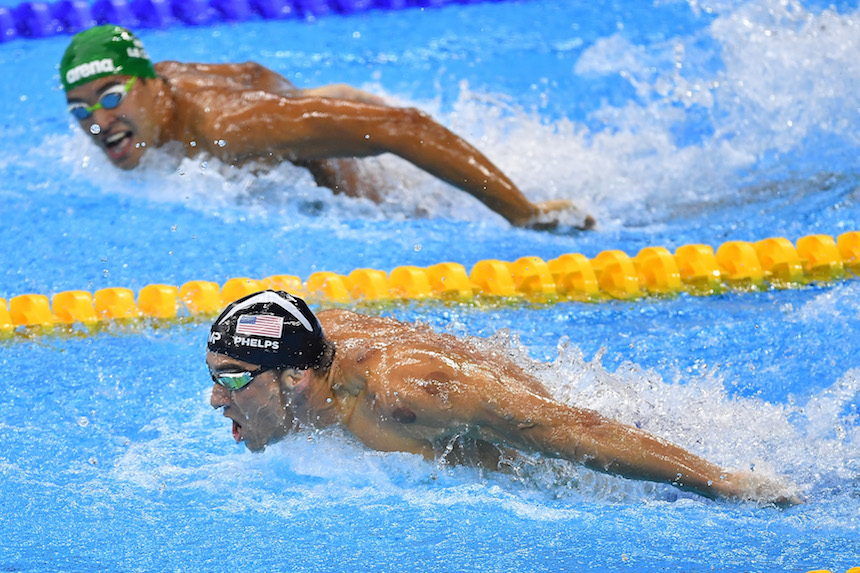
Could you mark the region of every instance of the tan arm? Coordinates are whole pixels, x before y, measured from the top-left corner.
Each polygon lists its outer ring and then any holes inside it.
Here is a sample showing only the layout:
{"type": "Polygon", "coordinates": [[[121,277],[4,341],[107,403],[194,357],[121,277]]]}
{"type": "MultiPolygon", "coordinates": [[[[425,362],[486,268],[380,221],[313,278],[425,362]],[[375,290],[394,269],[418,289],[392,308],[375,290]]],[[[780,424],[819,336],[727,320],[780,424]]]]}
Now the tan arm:
{"type": "Polygon", "coordinates": [[[433,175],[469,193],[514,224],[527,225],[540,215],[540,208],[528,200],[510,180],[478,150],[419,110],[408,108],[395,108],[358,102],[324,98],[283,98],[257,92],[242,98],[242,102],[230,101],[213,102],[208,108],[220,110],[217,117],[207,116],[205,124],[198,127],[207,141],[225,141],[224,147],[213,145],[210,152],[230,162],[254,158],[269,159],[273,156],[295,161],[342,157],[366,157],[388,152],[398,155],[433,175]]]}
{"type": "Polygon", "coordinates": [[[727,476],[719,467],[680,448],[636,428],[618,423],[590,410],[571,407],[550,399],[519,392],[516,398],[496,399],[491,401],[486,422],[502,439],[513,446],[580,463],[592,469],[629,478],[666,483],[713,498],[721,494],[717,491],[719,482],[727,476]]]}
{"type": "Polygon", "coordinates": [[[515,398],[491,399],[487,423],[510,445],[581,463],[592,469],[628,478],[672,484],[680,489],[710,498],[745,499],[781,505],[802,503],[795,486],[778,479],[749,473],[731,473],[677,446],[641,430],[606,418],[595,412],[564,405],[553,400],[521,392],[515,398]]]}
{"type": "Polygon", "coordinates": [[[569,406],[555,400],[527,373],[513,364],[489,358],[459,345],[455,338],[432,336],[426,343],[400,336],[400,344],[387,345],[386,351],[364,361],[369,400],[365,400],[344,420],[349,428],[368,444],[380,449],[418,452],[415,444],[431,442],[464,432],[493,443],[581,463],[590,468],[631,478],[667,483],[711,497],[726,494],[719,490],[724,473],[716,466],[680,448],[635,428],[610,420],[593,411],[569,406]],[[405,436],[415,441],[405,445],[405,436]]]}

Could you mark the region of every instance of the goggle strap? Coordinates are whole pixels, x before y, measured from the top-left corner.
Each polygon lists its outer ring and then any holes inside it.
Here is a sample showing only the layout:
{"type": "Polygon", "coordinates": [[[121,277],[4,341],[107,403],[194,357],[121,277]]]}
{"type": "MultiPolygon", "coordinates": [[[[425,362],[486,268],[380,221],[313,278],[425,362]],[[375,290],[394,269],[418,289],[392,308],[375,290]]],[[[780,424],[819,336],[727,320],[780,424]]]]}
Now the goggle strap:
{"type": "Polygon", "coordinates": [[[101,108],[108,109],[114,109],[120,105],[135,82],[137,76],[133,76],[123,85],[121,91],[110,89],[102,94],[97,102],[91,106],[80,105],[70,106],[69,111],[78,119],[82,120],[91,116],[93,112],[101,108]],[[104,99],[111,96],[117,97],[116,102],[109,105],[105,105],[104,99]],[[75,113],[82,108],[85,113],[75,113]]]}

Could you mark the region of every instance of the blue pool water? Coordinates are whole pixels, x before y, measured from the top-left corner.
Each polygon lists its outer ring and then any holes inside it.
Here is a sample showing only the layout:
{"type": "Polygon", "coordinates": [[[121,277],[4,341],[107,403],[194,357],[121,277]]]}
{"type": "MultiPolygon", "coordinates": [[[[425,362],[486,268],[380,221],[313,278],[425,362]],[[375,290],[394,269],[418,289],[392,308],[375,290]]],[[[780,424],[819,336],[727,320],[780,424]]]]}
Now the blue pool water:
{"type": "MultiPolygon", "coordinates": [[[[597,232],[552,234],[513,229],[474,200],[390,157],[367,160],[392,190],[384,205],[330,195],[288,165],[265,175],[155,153],[133,174],[117,172],[69,121],[56,67],[67,37],[0,43],[0,126],[1,296],[123,286],[291,274],[454,262],[584,253],[703,243],[841,233],[860,229],[860,188],[856,160],[860,146],[860,13],[857,2],[698,1],[584,3],[559,1],[495,2],[320,18],[142,30],[140,34],[154,58],[217,62],[254,60],[276,69],[302,87],[342,81],[378,92],[396,104],[422,107],[482,149],[534,199],[574,198],[599,219],[597,232]]],[[[627,302],[488,305],[421,303],[364,308],[464,335],[488,336],[527,364],[559,398],[641,426],[725,466],[784,475],[804,489],[808,504],[787,510],[711,502],[664,487],[611,478],[559,462],[534,459],[507,476],[431,464],[410,455],[372,452],[337,431],[297,434],[257,455],[233,444],[227,423],[208,406],[209,383],[202,359],[208,325],[198,322],[111,328],[79,336],[13,337],[0,341],[0,362],[7,381],[0,402],[0,568],[7,571],[392,571],[803,571],[860,566],[860,424],[860,282],[851,280],[793,290],[627,302]]]]}

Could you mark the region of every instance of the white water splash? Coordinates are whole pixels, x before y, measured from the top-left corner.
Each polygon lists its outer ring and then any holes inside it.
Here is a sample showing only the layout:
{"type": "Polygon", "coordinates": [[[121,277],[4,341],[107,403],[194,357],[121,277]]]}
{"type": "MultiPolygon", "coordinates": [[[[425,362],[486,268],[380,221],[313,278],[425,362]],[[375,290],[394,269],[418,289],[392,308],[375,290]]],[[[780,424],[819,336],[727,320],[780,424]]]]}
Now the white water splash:
{"type": "Polygon", "coordinates": [[[856,127],[860,119],[860,61],[856,57],[860,43],[858,12],[841,15],[829,10],[816,15],[803,9],[799,2],[771,1],[737,3],[708,3],[707,12],[720,14],[706,31],[715,44],[722,66],[714,72],[706,61],[716,55],[697,46],[699,37],[675,37],[661,44],[644,47],[633,44],[620,35],[603,38],[586,50],[575,68],[582,75],[620,75],[634,87],[645,105],[630,104],[622,108],[605,106],[594,115],[608,128],[594,137],[590,152],[601,160],[592,168],[587,160],[577,179],[600,179],[593,200],[599,205],[613,205],[612,211],[621,211],[625,203],[688,200],[737,193],[742,171],[755,169],[758,161],[768,155],[801,153],[811,138],[834,138],[849,151],[859,144],[856,127]],[[683,146],[676,143],[672,127],[690,120],[686,114],[698,107],[704,129],[710,125],[714,131],[698,144],[683,146]]]}

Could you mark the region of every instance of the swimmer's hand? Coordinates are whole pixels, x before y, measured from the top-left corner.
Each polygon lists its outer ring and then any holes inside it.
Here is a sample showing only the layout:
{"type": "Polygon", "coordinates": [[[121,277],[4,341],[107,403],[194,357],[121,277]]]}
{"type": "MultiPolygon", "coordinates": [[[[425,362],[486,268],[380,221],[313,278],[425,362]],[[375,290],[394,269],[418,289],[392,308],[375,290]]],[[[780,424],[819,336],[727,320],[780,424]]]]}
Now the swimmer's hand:
{"type": "Polygon", "coordinates": [[[540,230],[558,230],[566,228],[571,228],[579,230],[592,230],[596,225],[596,221],[593,216],[584,212],[577,206],[567,200],[550,200],[538,203],[539,214],[531,218],[524,226],[531,229],[540,230]]]}
{"type": "Polygon", "coordinates": [[[805,503],[798,486],[781,477],[749,472],[737,472],[727,474],[718,489],[724,497],[741,501],[750,501],[761,504],[785,508],[805,503]]]}

